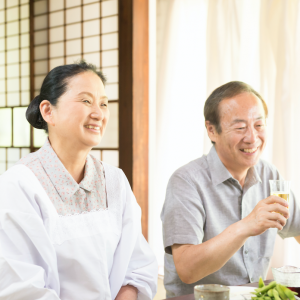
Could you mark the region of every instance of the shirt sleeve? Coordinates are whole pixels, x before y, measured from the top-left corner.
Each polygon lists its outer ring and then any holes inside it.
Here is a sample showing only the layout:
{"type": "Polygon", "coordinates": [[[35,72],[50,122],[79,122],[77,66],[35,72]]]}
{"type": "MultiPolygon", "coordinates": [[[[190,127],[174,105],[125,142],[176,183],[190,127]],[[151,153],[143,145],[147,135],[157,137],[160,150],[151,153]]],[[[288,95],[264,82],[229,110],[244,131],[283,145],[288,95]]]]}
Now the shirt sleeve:
{"type": "Polygon", "coordinates": [[[56,267],[56,258],[55,251],[50,241],[37,203],[39,196],[34,190],[39,190],[39,183],[31,171],[24,166],[15,166],[9,170],[0,177],[0,189],[1,193],[0,204],[0,299],[29,300],[35,299],[44,300],[58,300],[59,286],[58,275],[56,267]]]}
{"type": "Polygon", "coordinates": [[[194,245],[202,243],[204,232],[203,228],[205,223],[205,211],[197,188],[186,175],[181,173],[181,168],[173,174],[168,183],[164,205],[162,210],[161,217],[163,228],[163,239],[165,252],[172,255],[171,246],[175,244],[194,244],[194,245]]]}
{"type": "Polygon", "coordinates": [[[122,221],[122,234],[114,256],[114,260],[110,276],[110,280],[112,295],[112,299],[116,298],[120,286],[132,285],[138,289],[138,300],[146,300],[153,299],[156,293],[157,288],[158,266],[156,259],[150,247],[143,236],[141,230],[141,210],[133,194],[127,179],[123,173],[123,177],[125,182],[125,193],[126,197],[124,207],[122,221]],[[118,282],[118,280],[122,280],[122,282],[118,282]]]}

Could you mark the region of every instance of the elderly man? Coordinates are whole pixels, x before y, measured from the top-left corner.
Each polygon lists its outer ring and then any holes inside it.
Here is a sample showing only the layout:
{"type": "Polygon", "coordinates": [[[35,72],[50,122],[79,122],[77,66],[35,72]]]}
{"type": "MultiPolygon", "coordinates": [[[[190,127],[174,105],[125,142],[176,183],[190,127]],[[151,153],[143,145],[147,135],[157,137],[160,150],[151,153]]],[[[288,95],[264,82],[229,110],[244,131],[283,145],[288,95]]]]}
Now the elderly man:
{"type": "Polygon", "coordinates": [[[204,109],[205,123],[208,135],[213,144],[209,154],[195,160],[180,168],[172,175],[167,188],[166,197],[161,216],[163,224],[163,235],[165,251],[165,287],[167,291],[167,298],[192,293],[194,285],[214,283],[229,285],[238,285],[258,281],[260,275],[265,278],[273,250],[277,232],[282,238],[293,237],[300,242],[300,218],[295,217],[300,215],[300,207],[291,193],[289,204],[281,198],[270,195],[269,179],[281,179],[279,172],[273,165],[260,159],[267,141],[266,120],[268,113],[266,104],[260,95],[247,84],[235,81],[227,83],[213,91],[206,101],[204,109]]]}

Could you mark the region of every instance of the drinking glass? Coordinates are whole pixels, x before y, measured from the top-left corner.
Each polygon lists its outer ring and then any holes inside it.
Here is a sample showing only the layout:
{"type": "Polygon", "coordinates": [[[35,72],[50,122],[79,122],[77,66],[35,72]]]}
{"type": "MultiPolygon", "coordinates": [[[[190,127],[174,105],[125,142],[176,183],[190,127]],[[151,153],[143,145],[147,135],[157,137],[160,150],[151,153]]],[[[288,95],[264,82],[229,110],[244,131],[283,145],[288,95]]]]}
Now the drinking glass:
{"type": "Polygon", "coordinates": [[[215,284],[206,284],[202,285],[198,285],[194,287],[194,294],[195,300],[229,300],[230,298],[230,288],[226,286],[215,284]]]}
{"type": "Polygon", "coordinates": [[[270,186],[271,195],[277,196],[282,198],[288,202],[289,204],[290,188],[290,181],[280,180],[269,180],[270,186]]]}

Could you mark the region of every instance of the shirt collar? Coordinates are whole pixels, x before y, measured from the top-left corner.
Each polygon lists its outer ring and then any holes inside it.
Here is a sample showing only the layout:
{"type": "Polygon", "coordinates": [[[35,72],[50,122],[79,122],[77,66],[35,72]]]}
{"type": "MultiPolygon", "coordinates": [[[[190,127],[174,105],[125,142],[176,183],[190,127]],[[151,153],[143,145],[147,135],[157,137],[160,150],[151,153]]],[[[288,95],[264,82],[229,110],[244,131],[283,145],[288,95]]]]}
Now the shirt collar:
{"type": "Polygon", "coordinates": [[[84,176],[83,180],[80,182],[79,186],[84,189],[90,192],[91,191],[96,188],[95,187],[94,180],[92,179],[96,178],[97,174],[92,158],[88,154],[86,161],[85,167],[84,176]]]}
{"type": "MultiPolygon", "coordinates": [[[[233,178],[231,174],[224,165],[220,159],[215,148],[215,146],[213,146],[207,156],[207,159],[211,175],[211,177],[213,185],[217,185],[221,183],[222,183],[230,178],[233,178]]],[[[245,181],[245,185],[249,187],[252,186],[258,182],[262,182],[260,177],[255,167],[256,166],[249,168],[245,181]]]]}
{"type": "Polygon", "coordinates": [[[83,180],[78,184],[64,166],[53,149],[47,137],[42,149],[41,147],[37,152],[38,156],[43,167],[49,178],[60,196],[63,200],[67,200],[74,195],[79,188],[82,188],[90,192],[93,188],[90,178],[93,178],[94,172],[96,171],[93,165],[92,160],[88,154],[87,161],[85,167],[85,171],[83,180]]]}

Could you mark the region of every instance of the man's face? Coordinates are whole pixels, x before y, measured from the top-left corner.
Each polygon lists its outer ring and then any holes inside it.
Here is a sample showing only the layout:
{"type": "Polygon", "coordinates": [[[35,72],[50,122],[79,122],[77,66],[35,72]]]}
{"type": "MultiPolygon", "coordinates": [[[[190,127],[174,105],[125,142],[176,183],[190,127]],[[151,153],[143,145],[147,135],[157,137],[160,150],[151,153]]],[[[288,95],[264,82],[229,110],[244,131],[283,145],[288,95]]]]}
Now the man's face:
{"type": "Polygon", "coordinates": [[[215,146],[218,154],[221,160],[228,169],[240,172],[244,171],[255,165],[258,161],[265,147],[267,139],[265,113],[261,100],[252,93],[243,93],[232,98],[225,99],[219,104],[220,122],[222,132],[219,134],[215,134],[215,146]]]}

